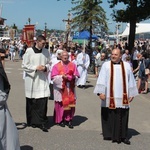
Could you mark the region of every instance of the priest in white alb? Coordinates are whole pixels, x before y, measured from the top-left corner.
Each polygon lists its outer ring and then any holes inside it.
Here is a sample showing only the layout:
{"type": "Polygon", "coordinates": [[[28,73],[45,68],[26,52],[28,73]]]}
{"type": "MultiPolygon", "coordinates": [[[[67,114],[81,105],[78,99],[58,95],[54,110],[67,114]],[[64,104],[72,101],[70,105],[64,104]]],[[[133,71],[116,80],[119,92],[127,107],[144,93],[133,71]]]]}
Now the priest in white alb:
{"type": "Polygon", "coordinates": [[[112,140],[112,142],[117,142],[118,144],[122,142],[129,145],[130,143],[129,139],[128,138],[128,124],[129,114],[130,104],[135,96],[138,95],[138,92],[135,80],[130,66],[129,63],[121,61],[121,53],[120,49],[114,49],[112,52],[111,56],[111,60],[104,63],[102,66],[94,91],[99,97],[101,100],[101,111],[102,131],[104,140],[112,140]]]}
{"type": "Polygon", "coordinates": [[[86,47],[83,47],[82,52],[78,54],[76,58],[77,66],[80,77],[77,81],[77,86],[80,88],[85,88],[85,86],[87,79],[87,74],[88,72],[87,71],[90,64],[90,59],[88,54],[86,53],[85,48],[86,47]]]}

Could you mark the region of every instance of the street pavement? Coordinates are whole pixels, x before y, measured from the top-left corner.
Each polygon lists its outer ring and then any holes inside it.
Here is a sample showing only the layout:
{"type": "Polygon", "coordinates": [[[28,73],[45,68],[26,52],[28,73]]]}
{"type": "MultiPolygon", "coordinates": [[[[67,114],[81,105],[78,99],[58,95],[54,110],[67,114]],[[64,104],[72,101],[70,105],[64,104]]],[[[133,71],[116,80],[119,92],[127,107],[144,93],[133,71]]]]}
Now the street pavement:
{"type": "Polygon", "coordinates": [[[113,143],[110,141],[103,141],[101,126],[100,109],[100,101],[98,97],[93,92],[96,81],[96,79],[93,74],[88,75],[88,80],[86,89],[76,89],[77,93],[77,100],[76,111],[75,116],[73,121],[74,129],[70,129],[67,127],[63,128],[58,126],[53,123],[53,114],[54,100],[48,100],[48,107],[49,129],[49,133],[42,132],[40,129],[28,127],[25,126],[26,121],[25,108],[25,95],[24,90],[23,71],[21,67],[21,60],[16,59],[15,63],[9,60],[6,60],[5,65],[5,69],[11,84],[11,90],[8,101],[8,106],[18,129],[20,142],[21,150],[150,150],[150,116],[149,118],[150,111],[150,93],[146,94],[141,94],[135,98],[131,105],[129,121],[129,137],[132,145],[126,145],[122,143],[121,144],[113,143]]]}

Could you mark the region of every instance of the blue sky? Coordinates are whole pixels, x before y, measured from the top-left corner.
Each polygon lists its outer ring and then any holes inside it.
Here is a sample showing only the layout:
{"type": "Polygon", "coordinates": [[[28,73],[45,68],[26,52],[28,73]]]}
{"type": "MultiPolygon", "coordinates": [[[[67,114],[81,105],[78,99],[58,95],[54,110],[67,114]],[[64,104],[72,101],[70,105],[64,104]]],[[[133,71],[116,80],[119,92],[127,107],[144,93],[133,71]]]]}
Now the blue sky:
{"type": "MultiPolygon", "coordinates": [[[[1,17],[5,18],[7,19],[6,24],[10,25],[9,26],[14,24],[14,23],[19,27],[17,28],[21,29],[25,26],[24,25],[28,23],[28,18],[31,18],[31,24],[36,24],[36,25],[38,29],[43,29],[44,31],[45,23],[47,23],[47,28],[52,29],[65,29],[65,23],[61,20],[66,19],[67,19],[68,9],[69,11],[71,7],[73,7],[75,6],[71,4],[71,0],[59,0],[61,1],[53,0],[0,0],[0,4],[2,4],[2,10],[1,17]]],[[[101,5],[104,9],[106,12],[107,17],[109,20],[108,22],[112,23],[110,24],[109,25],[109,30],[113,32],[114,32],[116,23],[112,21],[110,14],[112,13],[112,11],[109,7],[107,0],[103,0],[103,4],[101,5]]],[[[123,28],[125,28],[125,24],[123,24],[123,28]]],[[[123,8],[123,5],[121,5],[120,8],[123,8]]]]}

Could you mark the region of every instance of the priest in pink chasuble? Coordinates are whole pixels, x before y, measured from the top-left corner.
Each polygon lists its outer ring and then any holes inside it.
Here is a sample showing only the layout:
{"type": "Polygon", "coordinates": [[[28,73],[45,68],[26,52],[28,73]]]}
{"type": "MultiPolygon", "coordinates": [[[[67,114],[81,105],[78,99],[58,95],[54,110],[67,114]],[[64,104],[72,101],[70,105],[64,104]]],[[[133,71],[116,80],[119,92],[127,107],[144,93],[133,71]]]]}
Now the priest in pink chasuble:
{"type": "Polygon", "coordinates": [[[65,127],[66,124],[69,128],[73,128],[72,120],[75,112],[76,98],[75,88],[76,80],[79,76],[79,74],[76,65],[68,60],[69,58],[68,52],[64,51],[61,54],[61,61],[53,66],[51,74],[51,77],[53,81],[54,91],[54,99],[55,103],[54,110],[54,119],[55,123],[61,126],[61,127],[65,127]]]}
{"type": "Polygon", "coordinates": [[[129,113],[130,105],[133,99],[138,93],[136,82],[133,75],[130,65],[126,62],[121,61],[121,53],[120,49],[113,49],[112,52],[111,56],[111,60],[104,63],[99,74],[96,85],[94,91],[99,97],[101,100],[101,119],[103,136],[104,140],[110,140],[113,142],[121,143],[122,142],[126,144],[130,144],[130,142],[128,138],[128,125],[129,113]]]}

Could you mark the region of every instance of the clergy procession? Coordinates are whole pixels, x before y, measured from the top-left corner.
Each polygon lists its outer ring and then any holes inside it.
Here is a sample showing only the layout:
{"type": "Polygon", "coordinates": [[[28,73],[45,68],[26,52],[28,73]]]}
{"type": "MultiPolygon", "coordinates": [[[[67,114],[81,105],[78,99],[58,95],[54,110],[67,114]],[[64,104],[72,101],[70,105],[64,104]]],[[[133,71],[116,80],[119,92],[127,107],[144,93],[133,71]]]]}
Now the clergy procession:
{"type": "MultiPolygon", "coordinates": [[[[83,119],[76,117],[76,110],[80,112],[87,109],[91,110],[92,109],[90,105],[89,100],[94,102],[100,100],[101,109],[99,106],[99,112],[93,111],[92,114],[99,114],[96,120],[98,125],[99,124],[102,135],[98,135],[103,137],[103,141],[120,144],[131,145],[129,133],[129,125],[130,105],[132,105],[132,101],[140,96],[149,95],[149,81],[150,73],[146,74],[144,67],[149,69],[150,65],[150,60],[146,51],[143,50],[139,51],[134,47],[133,53],[129,54],[128,49],[120,45],[114,45],[108,48],[102,47],[101,43],[94,48],[90,56],[88,47],[84,42],[82,46],[75,43],[72,43],[71,47],[66,47],[65,43],[58,41],[57,45],[48,45],[48,49],[46,46],[46,39],[43,35],[39,35],[33,45],[26,48],[21,58],[19,57],[19,53],[15,52],[14,58],[9,60],[9,56],[3,48],[0,53],[0,114],[1,118],[0,125],[0,150],[19,150],[21,145],[19,139],[19,135],[18,131],[20,129],[10,113],[14,111],[14,109],[8,110],[7,99],[10,99],[9,92],[15,88],[13,85],[10,86],[9,78],[11,81],[11,76],[7,77],[7,73],[5,70],[9,64],[14,65],[19,63],[22,70],[22,76],[20,81],[22,82],[22,88],[17,87],[18,91],[14,91],[18,96],[13,100],[15,107],[20,107],[15,101],[19,95],[18,94],[24,92],[24,96],[20,101],[24,99],[23,114],[24,118],[21,129],[28,130],[36,130],[38,133],[40,129],[45,134],[51,134],[52,127],[55,126],[59,127],[58,130],[63,129],[67,130],[66,128],[75,130],[75,124],[83,119]],[[83,101],[86,95],[83,105],[80,109],[84,109],[82,111],[77,107],[79,107],[78,103],[83,101]],[[50,103],[52,112],[50,115],[51,119],[48,116],[50,103]],[[92,65],[94,65],[93,70],[90,70],[92,65]],[[134,59],[136,54],[137,59],[134,59]],[[23,88],[23,91],[18,90],[23,88]],[[90,60],[93,58],[94,62],[90,60]],[[81,96],[78,92],[83,94],[81,96]],[[91,76],[94,81],[91,80],[91,76]]],[[[17,41],[11,41],[10,44],[17,45],[17,41]]],[[[18,111],[17,116],[21,117],[18,111]]],[[[12,49],[11,45],[8,49],[12,49]]],[[[95,126],[91,124],[91,128],[95,126]]],[[[97,105],[96,102],[94,107],[97,105]]]]}
{"type": "Polygon", "coordinates": [[[150,150],[150,144],[150,60],[150,0],[47,0],[43,1],[31,0],[0,0],[0,150],[150,150]],[[2,15],[6,16],[3,19],[2,15]]]}

